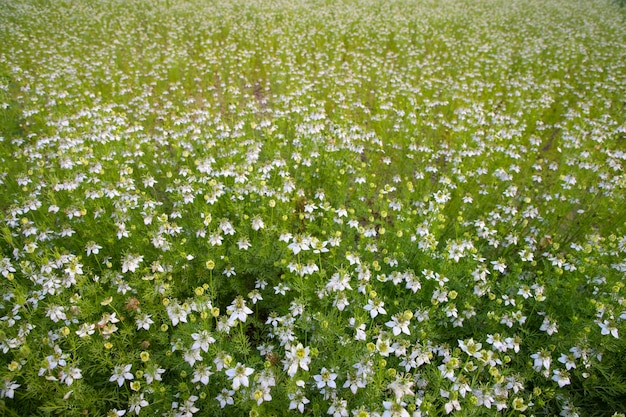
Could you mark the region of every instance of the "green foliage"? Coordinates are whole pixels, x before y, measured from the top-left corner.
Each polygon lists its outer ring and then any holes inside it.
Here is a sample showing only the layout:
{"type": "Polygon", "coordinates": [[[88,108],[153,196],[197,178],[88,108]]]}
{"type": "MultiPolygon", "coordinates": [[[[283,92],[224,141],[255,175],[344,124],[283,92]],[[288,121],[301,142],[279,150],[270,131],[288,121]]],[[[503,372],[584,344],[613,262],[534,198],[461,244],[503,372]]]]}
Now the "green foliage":
{"type": "Polygon", "coordinates": [[[340,1],[58,1],[22,0],[0,8],[0,202],[0,415],[57,415],[270,416],[297,415],[370,416],[507,415],[620,416],[626,414],[625,326],[626,218],[625,142],[626,38],[623,9],[608,1],[340,1]]]}

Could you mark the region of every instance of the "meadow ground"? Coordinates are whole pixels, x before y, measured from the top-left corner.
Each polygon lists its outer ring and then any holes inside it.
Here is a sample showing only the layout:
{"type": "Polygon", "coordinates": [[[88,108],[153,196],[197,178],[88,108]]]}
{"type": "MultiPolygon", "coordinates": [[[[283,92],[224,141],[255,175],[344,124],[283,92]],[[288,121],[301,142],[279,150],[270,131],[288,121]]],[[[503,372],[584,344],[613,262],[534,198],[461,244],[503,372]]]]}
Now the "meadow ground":
{"type": "Polygon", "coordinates": [[[626,9],[608,0],[339,0],[206,0],[0,0],[0,375],[0,414],[6,416],[382,416],[623,416],[626,412],[626,175],[626,9]]]}

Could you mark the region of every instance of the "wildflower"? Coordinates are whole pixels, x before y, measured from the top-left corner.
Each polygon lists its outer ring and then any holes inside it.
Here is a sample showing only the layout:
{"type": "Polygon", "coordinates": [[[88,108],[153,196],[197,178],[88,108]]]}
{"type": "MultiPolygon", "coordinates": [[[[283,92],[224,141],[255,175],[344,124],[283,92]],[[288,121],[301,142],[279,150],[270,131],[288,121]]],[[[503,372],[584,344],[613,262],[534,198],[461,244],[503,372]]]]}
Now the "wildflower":
{"type": "Polygon", "coordinates": [[[346,259],[349,261],[350,265],[356,265],[354,264],[360,265],[360,259],[358,255],[353,253],[348,252],[347,254],[346,252],[346,259]]]}
{"type": "Polygon", "coordinates": [[[254,290],[248,293],[248,298],[253,302],[251,303],[255,304],[259,301],[263,300],[263,298],[259,290],[257,289],[254,290]]]}
{"type": "Polygon", "coordinates": [[[460,361],[455,357],[448,357],[444,359],[444,363],[437,367],[440,371],[442,377],[446,378],[453,382],[456,381],[457,377],[455,374],[455,370],[460,366],[460,361]]]}
{"type": "Polygon", "coordinates": [[[277,286],[273,287],[275,294],[285,295],[287,291],[291,290],[289,289],[291,288],[282,283],[279,283],[277,286]]]}
{"type": "Polygon", "coordinates": [[[130,380],[134,379],[134,375],[130,371],[132,367],[132,363],[127,365],[118,365],[114,367],[113,373],[108,382],[117,382],[119,386],[122,386],[126,380],[130,380]]]}
{"type": "Polygon", "coordinates": [[[310,353],[310,348],[308,347],[305,348],[300,342],[295,346],[291,346],[291,349],[286,352],[286,358],[283,362],[284,366],[284,370],[287,370],[288,375],[292,377],[295,375],[299,367],[307,371],[309,370],[308,366],[311,362],[310,353]]]}
{"type": "Polygon", "coordinates": [[[512,403],[513,407],[514,410],[523,412],[524,411],[529,407],[524,403],[524,399],[520,397],[515,397],[512,403]]]}
{"type": "Polygon", "coordinates": [[[262,218],[258,215],[257,215],[252,218],[252,226],[251,226],[253,230],[257,231],[264,228],[266,226],[265,225],[262,218]]]}
{"type": "Polygon", "coordinates": [[[254,368],[248,368],[238,362],[235,366],[227,370],[226,374],[232,382],[232,387],[235,391],[239,390],[240,386],[249,387],[249,381],[248,377],[254,372],[254,368]]]}
{"type": "Polygon", "coordinates": [[[216,341],[207,330],[203,330],[198,333],[192,333],[191,336],[194,341],[191,347],[192,350],[201,349],[207,353],[209,345],[215,343],[216,341]]]}
{"type": "Polygon", "coordinates": [[[601,334],[604,335],[609,335],[609,334],[616,338],[619,338],[618,333],[618,329],[614,322],[608,321],[610,320],[605,320],[601,322],[599,320],[595,322],[601,329],[601,334]]]}
{"type": "Polygon", "coordinates": [[[88,242],[85,249],[88,257],[89,256],[92,254],[98,254],[100,249],[102,249],[102,246],[99,245],[92,241],[91,241],[89,242],[88,242]]]}
{"type": "Polygon", "coordinates": [[[151,384],[154,381],[162,381],[162,376],[165,372],[165,369],[161,368],[160,369],[158,365],[155,364],[151,364],[153,365],[149,365],[147,369],[145,370],[143,375],[146,380],[147,384],[151,384]]]}
{"type": "Polygon", "coordinates": [[[248,238],[247,237],[243,237],[239,239],[237,243],[239,249],[242,250],[247,250],[252,246],[248,238]]]}
{"type": "Polygon", "coordinates": [[[221,246],[223,242],[223,236],[218,232],[214,232],[216,233],[212,233],[209,237],[209,242],[211,245],[212,246],[221,246]]]}
{"type": "Polygon", "coordinates": [[[454,411],[460,411],[461,409],[460,403],[458,400],[456,392],[451,393],[445,390],[441,389],[440,390],[441,397],[448,398],[449,400],[444,406],[447,415],[454,411]]]}
{"type": "Polygon", "coordinates": [[[129,400],[129,408],[128,410],[130,413],[135,412],[138,416],[142,407],[147,407],[149,404],[147,400],[145,400],[144,395],[143,393],[139,394],[134,394],[129,400]]]}
{"type": "Polygon", "coordinates": [[[290,401],[289,410],[296,409],[301,413],[304,413],[304,406],[311,401],[307,398],[306,398],[303,392],[299,388],[295,392],[287,394],[290,401]]]}
{"type": "Polygon", "coordinates": [[[555,369],[553,372],[552,380],[558,383],[559,387],[563,387],[570,384],[569,374],[566,370],[555,369]]]}
{"type": "Polygon", "coordinates": [[[458,339],[458,343],[461,350],[470,356],[478,358],[480,357],[480,351],[482,347],[482,343],[477,343],[471,338],[464,341],[458,339]]]}
{"type": "Polygon", "coordinates": [[[4,384],[5,385],[0,388],[0,398],[14,398],[14,394],[15,390],[21,386],[21,385],[7,378],[7,379],[4,380],[4,384]]]}
{"type": "Polygon", "coordinates": [[[194,414],[201,410],[195,406],[195,403],[198,399],[198,397],[194,395],[190,395],[183,403],[182,405],[178,406],[178,403],[175,402],[171,404],[173,408],[177,407],[178,412],[177,416],[186,417],[190,417],[194,414]]]}
{"type": "Polygon", "coordinates": [[[200,382],[205,385],[207,385],[209,381],[209,377],[214,374],[213,373],[210,366],[204,365],[198,365],[194,371],[192,382],[195,383],[200,382]]]}
{"type": "Polygon", "coordinates": [[[384,401],[383,406],[385,410],[381,417],[410,417],[410,415],[404,407],[407,404],[400,402],[401,403],[389,401],[384,401]]]}
{"type": "Polygon", "coordinates": [[[232,324],[238,320],[242,322],[246,322],[248,315],[254,312],[249,308],[246,305],[245,299],[241,296],[237,296],[231,305],[227,307],[227,311],[231,313],[229,320],[232,324]]]}
{"type": "Polygon", "coordinates": [[[373,299],[369,299],[367,304],[363,307],[366,311],[369,311],[371,318],[375,318],[378,314],[383,314],[381,315],[387,314],[386,310],[384,308],[384,302],[381,300],[377,298],[373,299]]]}
{"type": "Polygon", "coordinates": [[[231,364],[233,359],[230,355],[226,354],[223,352],[219,352],[216,357],[213,361],[216,366],[216,371],[220,371],[224,368],[229,368],[231,364]]]}
{"type": "Polygon", "coordinates": [[[96,332],[95,331],[95,325],[93,324],[87,323],[83,323],[75,332],[79,337],[83,338],[91,335],[96,332]]]}
{"type": "Polygon", "coordinates": [[[0,272],[2,276],[6,278],[10,276],[8,275],[16,272],[16,270],[12,265],[9,258],[2,258],[0,261],[0,272]]]}
{"type": "Polygon", "coordinates": [[[233,397],[235,393],[235,391],[226,389],[227,388],[223,388],[221,392],[217,395],[216,400],[220,403],[220,407],[223,408],[227,405],[233,405],[234,403],[233,397]]]}
{"type": "Polygon", "coordinates": [[[143,256],[136,254],[129,254],[122,259],[122,273],[131,272],[135,272],[139,265],[143,260],[143,256]]]}
{"type": "Polygon", "coordinates": [[[203,359],[200,353],[200,349],[185,349],[183,353],[183,359],[192,367],[193,367],[196,361],[202,361],[203,359]]]}
{"type": "Polygon", "coordinates": [[[336,388],[335,378],[337,378],[337,374],[330,371],[323,367],[320,372],[321,373],[313,377],[318,389],[321,389],[327,387],[332,388],[336,388]]]}
{"type": "Polygon", "coordinates": [[[231,222],[227,219],[222,219],[218,227],[225,235],[233,235],[235,234],[235,230],[231,222]]]}
{"type": "Polygon", "coordinates": [[[337,307],[339,311],[342,311],[350,304],[348,299],[345,293],[341,292],[340,293],[336,295],[332,305],[337,307]]]}
{"type": "Polygon", "coordinates": [[[172,325],[175,326],[182,322],[187,323],[188,308],[185,308],[185,305],[180,305],[176,300],[169,304],[166,308],[168,315],[172,321],[172,325]]]}
{"type": "MultiPolygon", "coordinates": [[[[274,374],[272,370],[268,368],[262,371],[257,379],[258,384],[263,387],[271,387],[276,385],[275,375],[274,374]]],[[[269,359],[271,364],[271,362],[272,354],[268,352],[267,356],[269,359]]]]}
{"type": "Polygon", "coordinates": [[[505,263],[504,259],[500,258],[496,261],[492,261],[491,263],[493,266],[493,268],[501,273],[504,273],[507,267],[507,266],[505,263]]]}
{"type": "Polygon", "coordinates": [[[488,392],[484,392],[483,390],[479,389],[474,389],[472,392],[476,399],[476,405],[479,406],[483,406],[489,409],[491,409],[492,404],[496,401],[492,393],[488,392]]]}
{"type": "Polygon", "coordinates": [[[551,335],[558,332],[558,326],[556,322],[545,316],[542,324],[540,328],[540,330],[544,331],[549,335],[551,335]]]}
{"type": "Polygon", "coordinates": [[[408,327],[410,323],[410,319],[414,316],[410,311],[405,311],[407,312],[395,314],[390,321],[386,322],[385,324],[392,329],[393,334],[396,336],[402,333],[410,335],[410,331],[408,327]]]}
{"type": "Polygon", "coordinates": [[[257,405],[261,405],[264,402],[271,401],[272,397],[270,393],[270,388],[267,386],[259,386],[257,389],[252,392],[251,393],[251,397],[255,402],[256,400],[257,405]]]}
{"type": "Polygon", "coordinates": [[[62,371],[61,374],[61,382],[62,382],[69,386],[74,382],[74,380],[83,378],[82,377],[82,373],[80,369],[75,367],[70,367],[70,368],[68,372],[62,371]]]}
{"type": "Polygon", "coordinates": [[[56,323],[57,322],[61,320],[66,320],[65,307],[61,306],[57,306],[53,305],[48,308],[46,314],[52,321],[56,323]]]}
{"type": "Polygon", "coordinates": [[[531,355],[531,358],[534,359],[533,368],[535,371],[540,372],[544,366],[546,370],[550,370],[551,361],[551,357],[550,353],[546,350],[542,350],[538,352],[531,355]]]}
{"type": "Polygon", "coordinates": [[[376,349],[381,356],[388,357],[392,352],[393,354],[394,350],[388,338],[384,337],[379,337],[375,346],[376,349]]]}
{"type": "Polygon", "coordinates": [[[308,236],[302,235],[294,235],[292,242],[287,246],[291,250],[294,255],[296,255],[302,251],[310,250],[310,246],[311,240],[308,236]]]}
{"type": "Polygon", "coordinates": [[[137,331],[138,330],[142,329],[147,330],[149,330],[151,324],[154,324],[154,322],[151,318],[151,315],[147,314],[143,314],[136,318],[137,331]]]}
{"type": "Polygon", "coordinates": [[[366,340],[367,336],[365,331],[366,329],[366,325],[365,323],[361,323],[357,325],[357,320],[353,317],[348,320],[350,321],[349,322],[350,326],[354,327],[356,333],[355,334],[354,339],[357,340],[366,340]]]}
{"type": "Polygon", "coordinates": [[[396,401],[400,401],[404,396],[410,395],[414,395],[414,392],[412,391],[412,387],[414,383],[412,380],[398,376],[395,380],[388,384],[387,388],[391,390],[394,394],[396,401]]]}
{"type": "Polygon", "coordinates": [[[574,354],[572,353],[571,353],[567,355],[562,353],[558,360],[560,363],[564,364],[567,370],[574,369],[576,368],[576,364],[575,362],[576,358],[574,354]]]}
{"type": "Polygon", "coordinates": [[[328,410],[327,409],[327,414],[331,414],[335,417],[348,417],[347,405],[347,401],[343,399],[339,398],[334,398],[332,403],[328,410]]]}

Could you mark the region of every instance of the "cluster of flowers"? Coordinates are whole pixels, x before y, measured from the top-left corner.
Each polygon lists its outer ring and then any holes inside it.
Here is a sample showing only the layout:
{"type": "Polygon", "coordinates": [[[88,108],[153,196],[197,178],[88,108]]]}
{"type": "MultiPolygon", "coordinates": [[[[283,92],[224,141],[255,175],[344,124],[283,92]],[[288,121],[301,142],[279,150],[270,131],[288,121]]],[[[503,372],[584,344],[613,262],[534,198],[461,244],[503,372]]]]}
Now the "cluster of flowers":
{"type": "Polygon", "coordinates": [[[414,2],[364,2],[359,7],[291,1],[211,3],[173,0],[130,9],[111,0],[95,4],[69,1],[52,10],[38,3],[0,10],[9,30],[0,36],[7,49],[0,53],[0,111],[4,121],[0,146],[0,184],[8,190],[0,196],[0,412],[131,415],[275,415],[294,414],[397,417],[504,411],[575,416],[584,408],[606,403],[609,412],[623,412],[624,373],[607,376],[607,367],[624,367],[626,232],[622,210],[626,195],[623,104],[626,30],[616,8],[551,0],[539,5],[444,0],[436,6],[414,2]],[[616,391],[583,400],[580,393],[613,384],[616,391]]]}

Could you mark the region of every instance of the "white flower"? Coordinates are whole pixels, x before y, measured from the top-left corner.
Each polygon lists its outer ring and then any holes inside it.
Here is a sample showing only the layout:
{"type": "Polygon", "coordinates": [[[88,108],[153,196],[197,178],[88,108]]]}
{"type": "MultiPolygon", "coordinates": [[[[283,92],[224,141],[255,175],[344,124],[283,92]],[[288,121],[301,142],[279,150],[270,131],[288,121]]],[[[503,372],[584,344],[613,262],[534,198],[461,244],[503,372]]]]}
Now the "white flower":
{"type": "Polygon", "coordinates": [[[394,350],[391,343],[389,339],[383,337],[379,337],[376,344],[376,348],[378,352],[381,356],[388,357],[392,352],[393,354],[394,350]]]}
{"type": "Polygon", "coordinates": [[[335,378],[337,378],[337,374],[331,372],[324,367],[323,367],[319,374],[313,377],[317,385],[317,389],[321,389],[325,387],[336,388],[335,378]]]}
{"type": "Polygon", "coordinates": [[[339,398],[334,398],[332,403],[328,410],[327,409],[327,414],[331,414],[335,417],[348,417],[349,415],[347,409],[347,400],[339,398]]]}
{"type": "Polygon", "coordinates": [[[65,309],[65,307],[59,306],[54,306],[54,305],[49,307],[46,313],[46,317],[47,316],[55,323],[61,320],[66,320],[65,309]]]}
{"type": "Polygon", "coordinates": [[[143,260],[143,256],[136,254],[129,254],[122,259],[122,273],[131,272],[135,272],[139,265],[143,260]]]}
{"type": "Polygon", "coordinates": [[[557,369],[553,370],[553,375],[552,380],[558,383],[559,387],[563,387],[570,384],[569,373],[564,370],[557,369]]]}
{"type": "Polygon", "coordinates": [[[385,409],[384,414],[383,412],[382,417],[410,417],[410,415],[403,405],[404,403],[400,403],[389,401],[383,401],[383,405],[385,409]]]}
{"type": "Polygon", "coordinates": [[[233,235],[235,234],[235,230],[234,228],[228,219],[222,219],[220,222],[219,227],[225,235],[233,235]]]}
{"type": "Polygon", "coordinates": [[[182,322],[187,323],[187,316],[189,311],[182,306],[176,301],[170,303],[166,308],[168,314],[172,322],[172,325],[175,326],[182,322]]]}
{"type": "Polygon", "coordinates": [[[159,366],[157,365],[151,365],[144,373],[144,377],[146,380],[147,384],[151,384],[154,381],[162,381],[162,376],[165,372],[165,369],[157,367],[159,366]]]}
{"type": "Polygon", "coordinates": [[[82,373],[80,369],[75,367],[71,367],[67,373],[65,371],[61,372],[61,382],[62,382],[66,383],[69,387],[73,382],[74,380],[83,378],[82,377],[82,373]]]}
{"type": "Polygon", "coordinates": [[[22,385],[18,384],[14,381],[5,378],[4,385],[1,389],[0,387],[0,398],[14,398],[14,391],[22,385]]]}
{"type": "Polygon", "coordinates": [[[83,338],[91,335],[96,332],[95,331],[95,325],[93,324],[87,323],[83,323],[75,332],[79,337],[83,338]]]}
{"type": "Polygon", "coordinates": [[[223,236],[218,232],[214,232],[216,233],[212,233],[209,237],[209,243],[213,246],[221,246],[223,241],[223,236]]]}
{"type": "Polygon", "coordinates": [[[548,333],[548,335],[551,335],[558,332],[558,324],[554,321],[550,320],[550,318],[546,317],[545,316],[542,324],[540,328],[541,331],[544,331],[548,333]]]}
{"type": "Polygon", "coordinates": [[[242,386],[249,387],[249,381],[248,377],[254,372],[254,368],[248,368],[238,362],[234,367],[227,370],[226,374],[232,381],[232,386],[233,390],[237,391],[242,386]]]}
{"type": "Polygon", "coordinates": [[[299,388],[296,392],[288,394],[288,397],[290,400],[289,410],[296,409],[301,413],[304,413],[304,406],[310,402],[304,395],[304,394],[299,388]]]}
{"type": "Polygon", "coordinates": [[[284,370],[287,370],[288,375],[292,377],[295,375],[299,367],[306,371],[310,370],[308,366],[311,362],[310,353],[310,348],[308,347],[305,348],[300,342],[295,346],[291,346],[290,350],[286,352],[286,358],[283,362],[284,366],[284,370]]]}
{"type": "Polygon", "coordinates": [[[244,238],[239,239],[237,243],[239,249],[242,250],[246,250],[250,248],[252,246],[247,237],[242,237],[244,238]]]}
{"type": "Polygon", "coordinates": [[[151,324],[155,324],[153,320],[151,320],[151,315],[145,314],[140,315],[136,320],[137,330],[143,329],[145,330],[149,330],[151,324]]]}
{"type": "Polygon", "coordinates": [[[462,340],[458,340],[458,343],[461,350],[470,356],[478,358],[481,356],[480,351],[483,345],[474,341],[472,337],[469,339],[464,341],[462,340]]]}
{"type": "Polygon", "coordinates": [[[408,378],[396,377],[396,379],[388,384],[388,388],[395,394],[396,401],[400,401],[404,396],[410,395],[414,395],[414,392],[412,391],[412,387],[414,384],[414,382],[408,378]]]}
{"type": "Polygon", "coordinates": [[[9,273],[11,273],[16,272],[15,268],[12,265],[9,258],[4,258],[0,260],[0,272],[4,277],[8,277],[9,273]]]}
{"type": "Polygon", "coordinates": [[[350,275],[346,273],[336,273],[331,276],[330,280],[325,286],[327,290],[334,291],[343,291],[347,289],[353,289],[350,285],[350,275]]]}
{"type": "Polygon", "coordinates": [[[221,393],[217,395],[216,400],[220,403],[220,407],[223,408],[227,405],[233,405],[234,403],[233,396],[235,393],[235,391],[229,390],[225,388],[223,389],[222,389],[221,393]]]}
{"type": "Polygon", "coordinates": [[[299,235],[295,235],[292,242],[287,246],[293,253],[295,255],[302,251],[310,250],[310,240],[307,236],[299,235]]]}
{"type": "Polygon", "coordinates": [[[262,218],[258,215],[257,215],[253,217],[252,222],[252,229],[256,231],[257,231],[264,228],[265,226],[262,218]]]}
{"type": "Polygon", "coordinates": [[[245,323],[247,319],[247,315],[254,313],[250,308],[247,307],[245,299],[241,296],[237,296],[231,305],[227,307],[227,311],[231,314],[229,318],[229,322],[234,323],[238,320],[245,323]]]}
{"type": "Polygon", "coordinates": [[[203,330],[199,333],[192,333],[191,336],[194,341],[191,347],[192,350],[201,349],[205,352],[209,351],[208,350],[209,344],[215,343],[216,341],[207,330],[203,330]]]}
{"type": "Polygon", "coordinates": [[[98,254],[100,249],[102,249],[102,246],[99,245],[92,241],[90,241],[87,245],[85,251],[86,249],[87,256],[89,256],[92,254],[98,254]]]}
{"type": "Polygon", "coordinates": [[[501,258],[496,261],[492,261],[491,263],[493,266],[493,268],[501,273],[504,273],[507,267],[507,266],[504,261],[505,260],[501,258]]]}
{"type": "Polygon", "coordinates": [[[209,381],[209,377],[214,374],[213,373],[210,366],[204,365],[199,365],[194,371],[193,377],[192,381],[193,383],[200,382],[205,385],[207,385],[209,381]]]}
{"type": "Polygon", "coordinates": [[[260,386],[260,387],[251,393],[251,398],[257,402],[257,405],[261,405],[264,402],[271,401],[272,397],[270,393],[270,388],[267,386],[260,386]]]}
{"type": "Polygon", "coordinates": [[[549,370],[551,365],[551,357],[550,352],[546,351],[547,350],[542,350],[542,351],[532,354],[530,358],[534,359],[533,369],[538,372],[540,372],[544,366],[546,370],[549,370]]]}
{"type": "Polygon", "coordinates": [[[126,380],[130,380],[134,379],[134,375],[130,371],[132,367],[132,363],[127,365],[119,365],[115,366],[113,373],[108,382],[117,382],[119,386],[122,386],[126,380]]]}
{"type": "Polygon", "coordinates": [[[364,376],[355,375],[351,372],[347,374],[347,378],[342,388],[349,388],[354,395],[359,388],[366,388],[366,381],[364,376]]]}
{"type": "Polygon", "coordinates": [[[396,336],[402,333],[410,335],[410,331],[408,327],[410,323],[406,318],[404,313],[398,313],[393,316],[391,320],[385,323],[388,327],[392,328],[392,333],[396,336]]]}
{"type": "Polygon", "coordinates": [[[202,361],[203,359],[200,353],[200,349],[186,349],[183,354],[183,359],[192,367],[195,365],[196,361],[202,361]]]}
{"type": "Polygon", "coordinates": [[[144,399],[144,394],[142,393],[138,395],[136,394],[131,397],[129,401],[129,407],[130,405],[128,412],[129,410],[130,413],[135,412],[138,416],[142,407],[146,407],[149,405],[148,401],[144,399]]]}
{"type": "Polygon", "coordinates": [[[574,369],[576,368],[576,362],[575,364],[576,359],[573,353],[571,353],[567,355],[562,353],[558,360],[560,363],[564,364],[567,370],[574,369]]]}
{"type": "Polygon", "coordinates": [[[611,334],[614,338],[619,338],[618,333],[618,329],[614,323],[607,320],[602,321],[604,322],[596,321],[596,322],[601,329],[601,334],[603,335],[607,335],[611,334]]]}

